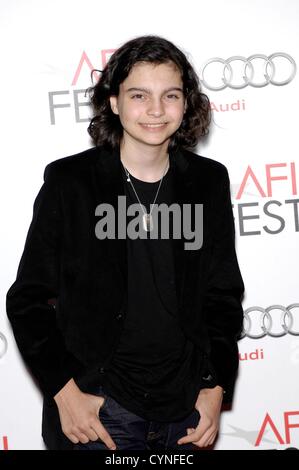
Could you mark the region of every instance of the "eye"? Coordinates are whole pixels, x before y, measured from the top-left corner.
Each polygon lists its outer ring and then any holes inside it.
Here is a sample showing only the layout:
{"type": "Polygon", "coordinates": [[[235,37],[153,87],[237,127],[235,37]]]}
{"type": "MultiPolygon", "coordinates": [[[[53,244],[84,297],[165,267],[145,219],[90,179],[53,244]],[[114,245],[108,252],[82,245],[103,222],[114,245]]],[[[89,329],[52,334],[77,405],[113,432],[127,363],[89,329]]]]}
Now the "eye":
{"type": "Polygon", "coordinates": [[[174,94],[169,94],[165,97],[167,97],[167,99],[174,100],[176,100],[180,98],[178,95],[174,94]]]}
{"type": "Polygon", "coordinates": [[[143,94],[134,94],[136,95],[132,95],[131,98],[132,99],[141,100],[145,97],[144,96],[143,94]]]}

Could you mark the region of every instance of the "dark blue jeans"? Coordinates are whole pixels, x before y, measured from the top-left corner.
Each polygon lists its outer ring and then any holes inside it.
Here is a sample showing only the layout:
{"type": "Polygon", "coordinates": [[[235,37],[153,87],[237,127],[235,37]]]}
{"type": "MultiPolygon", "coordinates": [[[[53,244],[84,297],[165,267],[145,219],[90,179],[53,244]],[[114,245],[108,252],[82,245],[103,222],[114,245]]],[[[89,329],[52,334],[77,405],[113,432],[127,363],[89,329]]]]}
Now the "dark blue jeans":
{"type": "MultiPolygon", "coordinates": [[[[115,443],[118,450],[139,450],[162,451],[186,451],[199,450],[192,443],[188,444],[178,445],[177,442],[181,437],[187,435],[187,428],[195,428],[198,424],[200,416],[196,408],[185,418],[178,422],[162,423],[146,420],[125,409],[115,400],[107,394],[101,385],[95,394],[102,396],[106,399],[100,409],[99,417],[103,425],[109,433],[115,443]]],[[[74,445],[74,450],[109,450],[101,440],[97,441],[90,441],[86,444],[79,443],[74,445]]]]}

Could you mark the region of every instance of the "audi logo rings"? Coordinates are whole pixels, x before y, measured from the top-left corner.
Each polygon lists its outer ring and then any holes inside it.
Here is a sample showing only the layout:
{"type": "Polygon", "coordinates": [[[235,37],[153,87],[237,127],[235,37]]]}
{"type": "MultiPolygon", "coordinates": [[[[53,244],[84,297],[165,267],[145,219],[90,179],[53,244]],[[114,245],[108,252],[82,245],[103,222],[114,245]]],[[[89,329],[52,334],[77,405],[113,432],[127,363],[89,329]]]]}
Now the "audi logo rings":
{"type": "Polygon", "coordinates": [[[222,90],[228,87],[232,89],[241,89],[249,86],[257,88],[262,88],[269,84],[280,86],[286,85],[292,81],[295,77],[297,68],[295,60],[289,54],[281,52],[277,52],[267,56],[263,54],[254,54],[246,58],[246,57],[236,55],[226,59],[218,58],[218,57],[207,60],[202,67],[200,71],[200,79],[203,86],[208,89],[214,91],[222,90]],[[211,76],[207,77],[208,73],[208,68],[216,67],[215,64],[221,65],[220,72],[220,78],[218,67],[216,73],[209,72],[211,76]],[[219,78],[218,83],[212,83],[216,74],[219,78]],[[287,61],[288,66],[283,67],[281,63],[287,61]],[[281,77],[282,70],[286,77],[281,77]]]}
{"type": "MultiPolygon", "coordinates": [[[[262,308],[257,306],[248,308],[244,312],[244,319],[243,330],[241,336],[241,338],[247,337],[253,339],[259,339],[267,335],[271,337],[281,337],[287,334],[295,336],[299,336],[299,330],[296,331],[294,325],[294,315],[291,311],[299,307],[299,303],[294,303],[286,307],[279,305],[273,305],[266,308],[262,308]],[[275,309],[281,312],[279,324],[279,331],[274,331],[274,313],[272,313],[275,309]],[[254,320],[254,316],[250,315],[253,312],[260,312],[259,317],[254,320]]],[[[276,320],[275,330],[277,330],[278,319],[276,320]]]]}
{"type": "Polygon", "coordinates": [[[6,354],[8,347],[8,343],[6,338],[3,333],[0,332],[0,359],[6,354]]]}

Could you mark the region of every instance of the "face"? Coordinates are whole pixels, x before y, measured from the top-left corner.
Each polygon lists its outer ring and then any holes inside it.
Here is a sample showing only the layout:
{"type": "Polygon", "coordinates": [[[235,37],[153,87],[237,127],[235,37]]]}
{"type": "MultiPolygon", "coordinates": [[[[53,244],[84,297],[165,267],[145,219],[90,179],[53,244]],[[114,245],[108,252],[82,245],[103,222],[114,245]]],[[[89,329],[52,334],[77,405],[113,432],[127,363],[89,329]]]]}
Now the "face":
{"type": "Polygon", "coordinates": [[[167,147],[171,137],[179,127],[182,121],[185,109],[185,98],[183,92],[183,85],[180,73],[173,63],[161,64],[153,64],[141,62],[133,66],[129,75],[121,84],[119,90],[119,95],[110,97],[110,102],[112,111],[119,116],[123,129],[123,144],[132,143],[152,147],[163,146],[167,147]]]}

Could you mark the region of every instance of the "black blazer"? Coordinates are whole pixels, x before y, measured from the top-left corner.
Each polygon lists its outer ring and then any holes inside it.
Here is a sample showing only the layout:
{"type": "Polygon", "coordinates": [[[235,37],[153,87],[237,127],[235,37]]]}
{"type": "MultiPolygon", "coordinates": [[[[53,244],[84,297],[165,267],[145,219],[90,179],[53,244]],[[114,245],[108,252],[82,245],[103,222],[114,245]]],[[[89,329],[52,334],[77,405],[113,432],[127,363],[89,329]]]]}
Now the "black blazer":
{"type": "MultiPolygon", "coordinates": [[[[15,281],[7,293],[7,311],[18,346],[25,361],[36,378],[45,398],[44,421],[44,436],[50,448],[53,435],[50,424],[58,433],[59,423],[57,409],[53,397],[72,376],[83,390],[88,390],[89,382],[103,370],[111,357],[121,333],[126,312],[127,259],[126,240],[99,240],[95,234],[95,227],[99,217],[95,216],[95,207],[102,202],[111,203],[117,211],[117,196],[125,195],[119,151],[112,152],[99,148],[93,148],[79,154],[56,160],[46,166],[43,184],[34,203],[33,216],[15,281]]],[[[243,313],[240,300],[244,287],[236,256],[234,244],[234,226],[227,169],[222,164],[182,149],[169,154],[174,165],[175,203],[203,203],[203,247],[198,250],[184,250],[184,239],[174,241],[176,286],[179,303],[179,318],[185,335],[193,341],[203,360],[203,387],[221,384],[226,391],[226,401],[230,400],[238,366],[238,352],[236,338],[242,327],[243,313]]]]}

